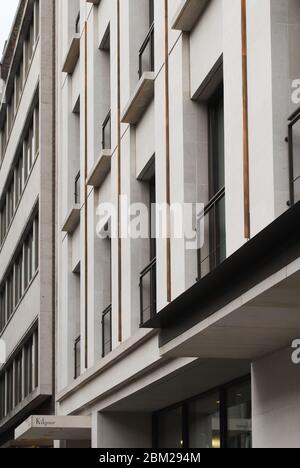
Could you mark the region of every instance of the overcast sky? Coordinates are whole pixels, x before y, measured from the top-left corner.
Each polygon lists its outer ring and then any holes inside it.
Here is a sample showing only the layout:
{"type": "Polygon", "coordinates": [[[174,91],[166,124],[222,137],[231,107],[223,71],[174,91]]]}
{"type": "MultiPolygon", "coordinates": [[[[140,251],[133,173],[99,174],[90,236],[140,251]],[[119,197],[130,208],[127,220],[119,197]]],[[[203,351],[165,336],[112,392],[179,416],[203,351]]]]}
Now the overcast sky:
{"type": "Polygon", "coordinates": [[[19,0],[10,0],[8,1],[2,1],[1,3],[0,26],[0,57],[1,57],[5,42],[9,34],[11,27],[17,7],[19,0]]]}

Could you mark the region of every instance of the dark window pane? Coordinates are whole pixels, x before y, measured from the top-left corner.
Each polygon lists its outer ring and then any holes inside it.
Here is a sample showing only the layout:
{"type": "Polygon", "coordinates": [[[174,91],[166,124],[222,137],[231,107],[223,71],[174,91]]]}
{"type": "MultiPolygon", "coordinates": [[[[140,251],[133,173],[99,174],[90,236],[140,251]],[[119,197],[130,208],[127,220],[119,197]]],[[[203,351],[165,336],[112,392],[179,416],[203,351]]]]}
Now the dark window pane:
{"type": "Polygon", "coordinates": [[[158,448],[183,448],[182,418],[182,406],[162,413],[158,415],[157,420],[157,436],[158,448]]]}
{"type": "Polygon", "coordinates": [[[246,383],[231,387],[228,391],[227,397],[228,415],[228,420],[227,424],[228,428],[228,435],[227,442],[228,448],[252,448],[252,425],[251,420],[252,416],[251,405],[251,386],[250,381],[246,383]]]}
{"type": "Polygon", "coordinates": [[[220,448],[220,409],[219,394],[216,393],[211,395],[190,403],[189,408],[189,448],[220,448]]]}

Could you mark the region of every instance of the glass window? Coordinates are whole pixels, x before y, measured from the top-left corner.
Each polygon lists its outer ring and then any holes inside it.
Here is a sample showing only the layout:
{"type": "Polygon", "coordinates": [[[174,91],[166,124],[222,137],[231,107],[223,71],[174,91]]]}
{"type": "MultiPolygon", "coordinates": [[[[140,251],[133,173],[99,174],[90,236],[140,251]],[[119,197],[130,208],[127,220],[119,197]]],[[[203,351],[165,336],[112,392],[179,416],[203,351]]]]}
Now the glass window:
{"type": "Polygon", "coordinates": [[[15,361],[15,405],[18,405],[22,400],[22,351],[17,357],[15,361]]]}
{"type": "Polygon", "coordinates": [[[167,409],[154,415],[154,445],[158,448],[179,448],[186,447],[193,449],[210,448],[252,448],[252,442],[251,386],[251,381],[248,379],[241,382],[223,387],[192,400],[187,401],[176,408],[167,409]]]}
{"type": "Polygon", "coordinates": [[[75,340],[74,349],[74,379],[76,379],[80,376],[81,372],[81,337],[79,337],[75,340]]]}
{"type": "Polygon", "coordinates": [[[12,271],[8,278],[7,283],[7,320],[9,320],[12,315],[14,311],[14,290],[13,277],[13,273],[12,271]]]}
{"type": "Polygon", "coordinates": [[[32,336],[25,346],[24,351],[24,395],[25,397],[29,395],[33,390],[33,338],[32,336]]]}
{"type": "Polygon", "coordinates": [[[17,259],[16,261],[15,268],[15,303],[17,306],[22,296],[22,276],[23,258],[23,254],[21,253],[17,259]]]}
{"type": "Polygon", "coordinates": [[[13,408],[13,365],[11,365],[7,370],[6,374],[7,382],[7,392],[6,396],[7,400],[7,413],[11,412],[13,408]]]}
{"type": "Polygon", "coordinates": [[[5,285],[4,285],[1,290],[0,293],[0,332],[2,332],[6,324],[6,292],[5,285]]]}
{"type": "Polygon", "coordinates": [[[157,416],[157,448],[183,448],[183,410],[181,406],[176,408],[165,411],[161,413],[157,416]]]}
{"type": "Polygon", "coordinates": [[[225,185],[225,166],[224,143],[224,107],[223,88],[218,91],[209,104],[209,134],[210,148],[209,152],[210,188],[210,199],[221,190],[225,185]]]}
{"type": "Polygon", "coordinates": [[[5,416],[5,376],[3,375],[0,379],[0,420],[4,418],[5,416]]]}
{"type": "Polygon", "coordinates": [[[227,444],[228,448],[251,448],[252,444],[252,426],[251,419],[252,421],[251,398],[251,387],[248,382],[229,388],[227,395],[227,411],[228,417],[227,428],[228,426],[227,444]]]}
{"type": "Polygon", "coordinates": [[[219,394],[218,392],[192,402],[189,405],[189,448],[220,448],[220,405],[219,394]]]}
{"type": "Polygon", "coordinates": [[[201,222],[204,228],[204,242],[198,253],[199,278],[202,278],[224,261],[226,257],[226,233],[225,210],[225,172],[224,149],[224,109],[223,86],[214,96],[209,103],[208,108],[209,134],[209,201],[205,208],[202,215],[201,222]]]}

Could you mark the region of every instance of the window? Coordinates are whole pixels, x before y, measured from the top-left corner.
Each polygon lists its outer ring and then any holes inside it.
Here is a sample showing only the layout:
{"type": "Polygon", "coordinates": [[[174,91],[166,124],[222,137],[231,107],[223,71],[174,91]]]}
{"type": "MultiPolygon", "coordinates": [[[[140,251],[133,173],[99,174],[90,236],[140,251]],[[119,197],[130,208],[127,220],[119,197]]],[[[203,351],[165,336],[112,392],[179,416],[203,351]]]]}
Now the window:
{"type": "Polygon", "coordinates": [[[7,282],[7,320],[9,320],[12,315],[14,311],[14,287],[13,276],[13,272],[12,270],[8,277],[7,282]]]}
{"type": "Polygon", "coordinates": [[[22,352],[16,357],[15,362],[15,367],[14,365],[15,371],[15,405],[18,405],[22,400],[22,352]]]}
{"type": "Polygon", "coordinates": [[[189,433],[190,435],[189,448],[220,448],[220,405],[218,393],[212,393],[211,395],[201,398],[190,403],[189,408],[189,433]]]}
{"type": "Polygon", "coordinates": [[[251,399],[251,380],[247,378],[224,386],[200,396],[184,402],[172,408],[163,410],[153,415],[153,428],[154,438],[153,443],[156,448],[188,448],[192,449],[211,448],[251,448],[252,444],[251,399]]]}
{"type": "Polygon", "coordinates": [[[79,337],[75,340],[74,347],[74,378],[75,380],[80,376],[81,372],[81,362],[80,364],[81,358],[81,337],[79,337]]]}
{"type": "Polygon", "coordinates": [[[112,350],[112,307],[111,305],[103,312],[102,317],[102,357],[104,357],[108,355],[112,350]]]}
{"type": "Polygon", "coordinates": [[[35,41],[37,40],[39,36],[39,32],[40,26],[39,27],[40,7],[39,0],[36,0],[35,3],[34,21],[35,37],[35,41]]]}
{"type": "Polygon", "coordinates": [[[34,222],[34,254],[35,262],[34,269],[35,267],[35,272],[38,270],[39,266],[39,243],[40,245],[39,236],[39,217],[37,217],[34,222]]]}
{"type": "Polygon", "coordinates": [[[6,200],[4,200],[0,213],[1,231],[0,230],[1,238],[1,246],[4,241],[6,235],[7,229],[7,209],[6,200]]]}
{"type": "Polygon", "coordinates": [[[141,78],[144,72],[154,71],[154,0],[149,0],[149,30],[139,52],[139,77],[141,78]]]}
{"type": "Polygon", "coordinates": [[[111,112],[110,110],[104,121],[102,127],[102,149],[105,150],[110,150],[111,148],[111,112]]]}
{"type": "Polygon", "coordinates": [[[1,290],[0,293],[0,333],[2,332],[5,327],[6,323],[6,292],[5,285],[4,285],[1,290]]]}
{"type": "Polygon", "coordinates": [[[150,216],[149,221],[149,235],[150,243],[149,247],[150,257],[150,264],[140,273],[140,297],[141,319],[141,324],[143,324],[151,318],[154,317],[157,311],[156,298],[156,289],[157,285],[156,276],[156,218],[155,214],[156,194],[155,176],[153,176],[148,183],[149,197],[149,203],[148,208],[150,216]]]}
{"type": "Polygon", "coordinates": [[[4,419],[6,413],[5,410],[5,378],[4,374],[1,378],[0,376],[0,420],[4,419]]]}
{"type": "Polygon", "coordinates": [[[76,20],[75,27],[75,31],[77,34],[80,33],[80,12],[79,12],[77,17],[76,20]]]}
{"type": "Polygon", "coordinates": [[[7,193],[7,226],[9,227],[11,223],[14,213],[14,181],[13,178],[10,184],[7,193]]]}
{"type": "Polygon", "coordinates": [[[23,182],[22,178],[23,168],[23,162],[22,153],[18,156],[18,160],[15,171],[15,194],[16,206],[17,206],[20,200],[22,194],[23,188],[23,182]]]}
{"type": "Polygon", "coordinates": [[[183,409],[180,405],[179,407],[162,412],[157,416],[157,439],[158,441],[157,448],[177,448],[179,449],[183,447],[183,409]]]}
{"type": "Polygon", "coordinates": [[[24,289],[26,290],[33,277],[33,234],[32,230],[31,230],[25,242],[24,249],[24,289]]]}
{"type": "Polygon", "coordinates": [[[7,386],[6,400],[7,414],[11,412],[13,410],[14,404],[13,399],[14,401],[13,394],[13,365],[10,365],[6,372],[7,386]]]}
{"type": "Polygon", "coordinates": [[[23,274],[22,276],[23,260],[23,252],[21,252],[21,253],[18,257],[15,264],[15,302],[16,306],[18,305],[23,293],[22,284],[22,280],[23,274]]]}
{"type": "Polygon", "coordinates": [[[24,151],[25,149],[24,160],[24,176],[25,182],[28,178],[33,164],[33,155],[34,149],[33,147],[34,143],[33,126],[33,122],[32,122],[27,133],[27,135],[25,141],[25,145],[24,151]]]}
{"type": "Polygon", "coordinates": [[[211,100],[208,106],[209,136],[209,197],[210,199],[203,212],[201,220],[204,224],[204,242],[198,253],[199,279],[203,278],[207,274],[218,266],[226,257],[225,207],[225,178],[224,137],[224,113],[223,88],[221,88],[211,100]]]}
{"type": "Polygon", "coordinates": [[[75,185],[74,200],[75,204],[80,204],[81,199],[80,195],[81,185],[80,172],[79,172],[76,177],[75,180],[75,185]]]}
{"type": "Polygon", "coordinates": [[[27,343],[24,348],[24,397],[26,397],[32,392],[34,388],[33,377],[33,345],[34,341],[32,336],[27,343]]]}
{"type": "Polygon", "coordinates": [[[3,329],[15,310],[39,267],[39,217],[37,215],[29,226],[29,230],[25,242],[20,244],[16,253],[16,258],[13,263],[9,268],[6,278],[0,286],[0,327],[3,329]]]}
{"type": "Polygon", "coordinates": [[[10,182],[1,202],[0,215],[0,244],[2,245],[4,241],[23,192],[25,184],[28,178],[36,156],[39,149],[39,109],[37,105],[32,118],[30,126],[27,132],[26,138],[22,144],[22,148],[19,152],[16,161],[15,166],[12,168],[10,176],[10,182]]]}
{"type": "Polygon", "coordinates": [[[290,117],[289,122],[288,142],[289,144],[289,161],[290,183],[290,203],[291,207],[295,202],[296,204],[300,199],[300,160],[299,156],[300,144],[300,108],[290,117]]]}
{"type": "Polygon", "coordinates": [[[228,429],[227,436],[227,448],[251,448],[252,444],[252,427],[251,420],[252,416],[251,399],[251,389],[248,383],[242,383],[228,389],[227,396],[227,425],[228,429]]]}

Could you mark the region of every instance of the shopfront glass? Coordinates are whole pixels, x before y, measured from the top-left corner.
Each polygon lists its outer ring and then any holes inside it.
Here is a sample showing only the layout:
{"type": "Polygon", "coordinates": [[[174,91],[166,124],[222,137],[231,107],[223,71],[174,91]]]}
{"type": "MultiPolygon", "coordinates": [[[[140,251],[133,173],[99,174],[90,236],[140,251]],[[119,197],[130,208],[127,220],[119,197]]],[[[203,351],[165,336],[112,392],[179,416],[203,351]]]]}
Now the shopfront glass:
{"type": "Polygon", "coordinates": [[[213,391],[186,401],[174,408],[164,410],[154,415],[154,446],[158,448],[189,448],[193,449],[200,448],[252,448],[251,393],[251,379],[243,379],[238,382],[223,386],[213,391]]]}
{"type": "Polygon", "coordinates": [[[218,392],[211,395],[192,402],[189,405],[189,448],[220,448],[220,413],[219,415],[220,404],[218,392]]]}

